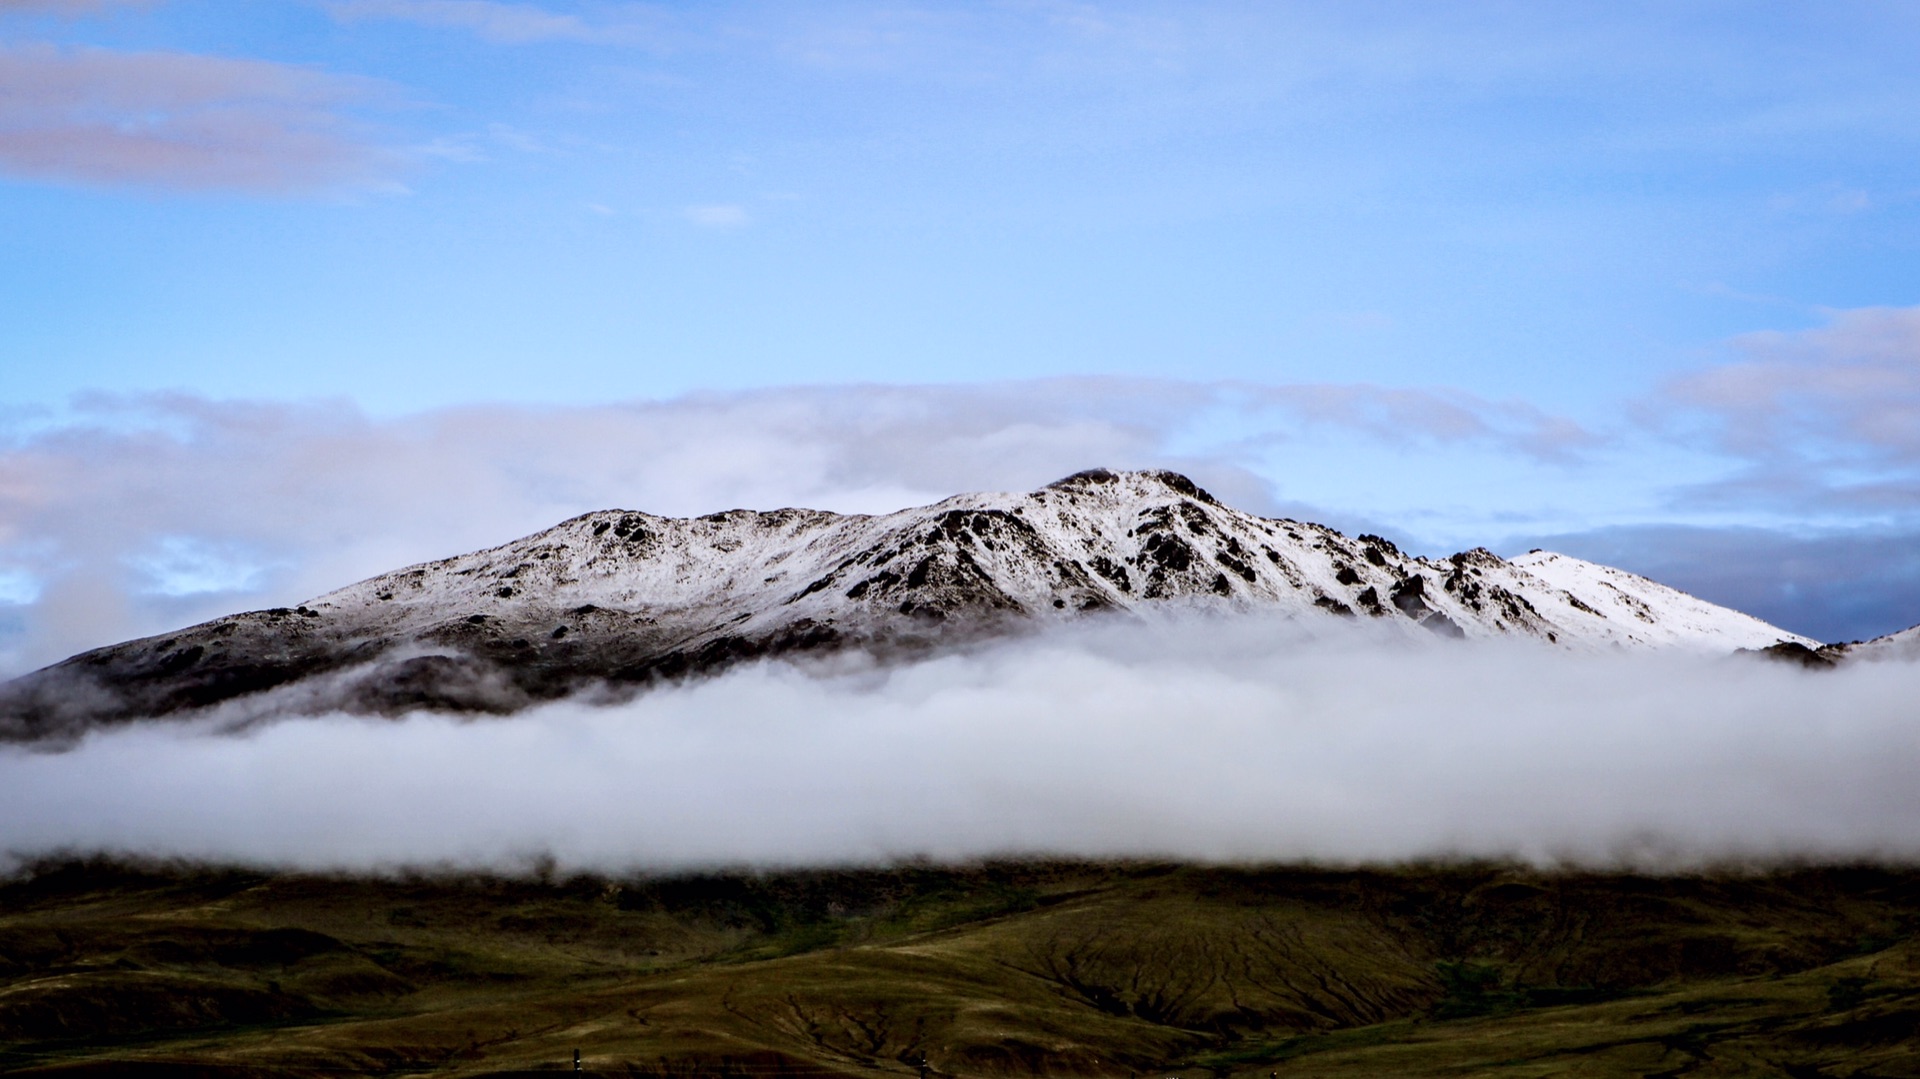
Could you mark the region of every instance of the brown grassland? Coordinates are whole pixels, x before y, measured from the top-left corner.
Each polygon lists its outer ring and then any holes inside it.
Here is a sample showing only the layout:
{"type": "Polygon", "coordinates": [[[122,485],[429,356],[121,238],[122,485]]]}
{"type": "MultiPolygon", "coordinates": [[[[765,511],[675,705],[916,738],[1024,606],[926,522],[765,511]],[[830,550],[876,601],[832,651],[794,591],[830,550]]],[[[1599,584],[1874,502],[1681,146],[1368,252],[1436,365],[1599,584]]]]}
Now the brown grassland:
{"type": "Polygon", "coordinates": [[[646,877],[332,876],[94,860],[39,863],[0,885],[0,1072],[40,1075],[232,1076],[479,1075],[570,1069],[577,1048],[590,1074],[665,1076],[1083,1076],[1294,1077],[1379,1076],[1920,1077],[1920,869],[1808,867],[1666,875],[1541,870],[1482,864],[1357,869],[1044,862],[646,877]]]}

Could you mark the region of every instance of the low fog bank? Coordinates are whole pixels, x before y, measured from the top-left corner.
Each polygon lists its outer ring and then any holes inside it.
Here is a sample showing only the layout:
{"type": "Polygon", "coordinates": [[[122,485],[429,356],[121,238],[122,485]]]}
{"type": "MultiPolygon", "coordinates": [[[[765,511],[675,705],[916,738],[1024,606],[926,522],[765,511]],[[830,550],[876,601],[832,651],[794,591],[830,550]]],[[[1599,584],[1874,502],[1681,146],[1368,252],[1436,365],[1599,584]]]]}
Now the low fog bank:
{"type": "Polygon", "coordinates": [[[1581,655],[1518,643],[1465,645],[1362,637],[1308,640],[1272,623],[1220,622],[1090,627],[894,668],[765,664],[603,708],[571,702],[481,721],[418,714],[396,721],[335,716],[281,721],[235,735],[176,724],[94,734],[69,753],[0,749],[0,846],[17,858],[55,851],[94,851],[331,869],[449,866],[512,869],[549,854],[564,868],[613,871],[739,864],[796,865],[1018,854],[1353,862],[1460,856],[1670,867],[1730,859],[1915,859],[1920,849],[1920,664],[1874,663],[1817,673],[1751,659],[1673,655],[1581,655]]]}

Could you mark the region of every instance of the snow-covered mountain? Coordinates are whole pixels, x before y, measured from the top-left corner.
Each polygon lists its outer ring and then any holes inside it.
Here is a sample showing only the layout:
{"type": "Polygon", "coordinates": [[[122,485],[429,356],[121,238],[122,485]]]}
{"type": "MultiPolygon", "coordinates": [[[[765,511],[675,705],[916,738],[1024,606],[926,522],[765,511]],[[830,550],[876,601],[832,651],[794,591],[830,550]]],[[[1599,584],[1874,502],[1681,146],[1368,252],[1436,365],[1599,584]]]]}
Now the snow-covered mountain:
{"type": "Polygon", "coordinates": [[[1838,646],[1846,650],[1843,654],[1850,658],[1875,660],[1884,659],[1893,659],[1909,661],[1920,660],[1920,624],[1901,631],[1858,644],[1838,646]]]}
{"type": "Polygon", "coordinates": [[[1254,516],[1226,507],[1178,473],[1093,470],[1029,493],[973,494],[877,517],[810,510],[732,511],[684,520],[619,510],[590,513],[502,546],[377,576],[291,608],[242,613],[169,634],[88,652],[0,687],[0,736],[35,738],[213,705],[277,687],[304,695],[305,708],[390,713],[412,708],[502,712],[585,689],[609,693],[754,657],[853,646],[885,653],[915,653],[955,640],[1017,631],[1103,612],[1181,611],[1264,612],[1303,619],[1377,619],[1463,639],[1521,635],[1572,648],[1681,647],[1722,652],[1815,642],[1620,570],[1540,550],[1509,561],[1478,548],[1440,560],[1411,557],[1378,536],[1348,537],[1323,525],[1254,516]]]}
{"type": "Polygon", "coordinates": [[[1920,624],[1910,628],[1869,640],[1829,644],[1804,653],[1788,648],[1778,648],[1770,650],[1776,654],[1786,653],[1787,657],[1810,666],[1831,666],[1846,662],[1890,660],[1908,662],[1920,661],[1920,624]]]}

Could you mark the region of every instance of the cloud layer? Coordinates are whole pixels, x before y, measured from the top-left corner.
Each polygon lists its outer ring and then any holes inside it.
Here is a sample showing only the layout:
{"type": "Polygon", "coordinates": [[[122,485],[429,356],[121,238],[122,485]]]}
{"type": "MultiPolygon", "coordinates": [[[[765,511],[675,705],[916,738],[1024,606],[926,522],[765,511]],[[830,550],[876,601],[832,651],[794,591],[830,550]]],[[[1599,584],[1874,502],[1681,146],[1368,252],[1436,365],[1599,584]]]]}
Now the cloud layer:
{"type": "Polygon", "coordinates": [[[391,171],[394,161],[360,136],[343,110],[374,95],[376,83],[299,66],[174,52],[125,52],[31,44],[0,47],[0,170],[35,179],[196,190],[234,190],[273,193],[334,189],[372,183],[391,171]]]}
{"type": "Polygon", "coordinates": [[[357,869],[443,863],[505,867],[548,853],[568,867],[616,869],[732,863],[810,863],[1029,853],[1243,859],[1387,860],[1454,855],[1673,865],[1720,859],[1916,857],[1920,742],[1910,718],[1920,666],[1887,662],[1822,675],[1755,661],[1649,656],[1573,656],[1543,649],[1299,638],[1282,625],[1215,624],[1107,626],[891,670],[759,667],[607,709],[561,704],[502,721],[294,719],[231,738],[166,724],[96,736],[68,754],[0,750],[0,844],[16,852],[114,849],[212,859],[357,869]]]}
{"type": "Polygon", "coordinates": [[[1728,454],[1747,462],[1747,468],[1728,480],[1693,492],[1695,497],[1723,500],[1772,499],[1802,506],[1884,513],[1920,510],[1920,308],[1865,308],[1832,313],[1826,324],[1810,330],[1745,334],[1730,342],[1737,360],[1669,381],[1660,394],[1663,417],[1675,427],[1692,430],[1728,454]]]}

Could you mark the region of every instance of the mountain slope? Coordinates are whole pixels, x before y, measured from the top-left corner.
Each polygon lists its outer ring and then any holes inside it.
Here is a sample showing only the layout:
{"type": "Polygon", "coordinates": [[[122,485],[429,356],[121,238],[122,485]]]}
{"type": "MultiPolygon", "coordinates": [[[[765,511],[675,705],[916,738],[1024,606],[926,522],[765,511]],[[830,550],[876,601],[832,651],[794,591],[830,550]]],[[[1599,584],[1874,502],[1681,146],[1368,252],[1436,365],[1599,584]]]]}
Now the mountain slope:
{"type": "Polygon", "coordinates": [[[1524,636],[1570,647],[1688,647],[1725,652],[1807,640],[1628,573],[1541,551],[1509,562],[1479,548],[1441,560],[1410,557],[1375,535],[1350,538],[1318,524],[1261,518],[1226,507],[1178,473],[1094,470],[1030,493],[965,495],[879,517],[808,510],[734,511],[681,520],[616,509],[586,514],[510,544],[378,576],[293,607],[234,615],[170,634],[88,652],[0,687],[0,733],[17,739],[70,735],[86,727],[218,705],[271,688],[298,685],[300,709],[393,713],[413,707],[501,713],[588,688],[615,691],[761,656],[852,646],[896,655],[1104,612],[1239,611],[1308,618],[1371,618],[1454,637],[1524,636]]]}
{"type": "Polygon", "coordinates": [[[1852,647],[1848,654],[1857,658],[1920,660],[1920,624],[1904,630],[1877,638],[1852,647]]]}
{"type": "MultiPolygon", "coordinates": [[[[1792,658],[1812,666],[1831,666],[1846,662],[1863,661],[1920,661],[1920,624],[1907,629],[1868,640],[1829,644],[1804,654],[1794,653],[1792,658]]],[[[1793,650],[1787,649],[1772,649],[1776,652],[1793,650]]]]}

